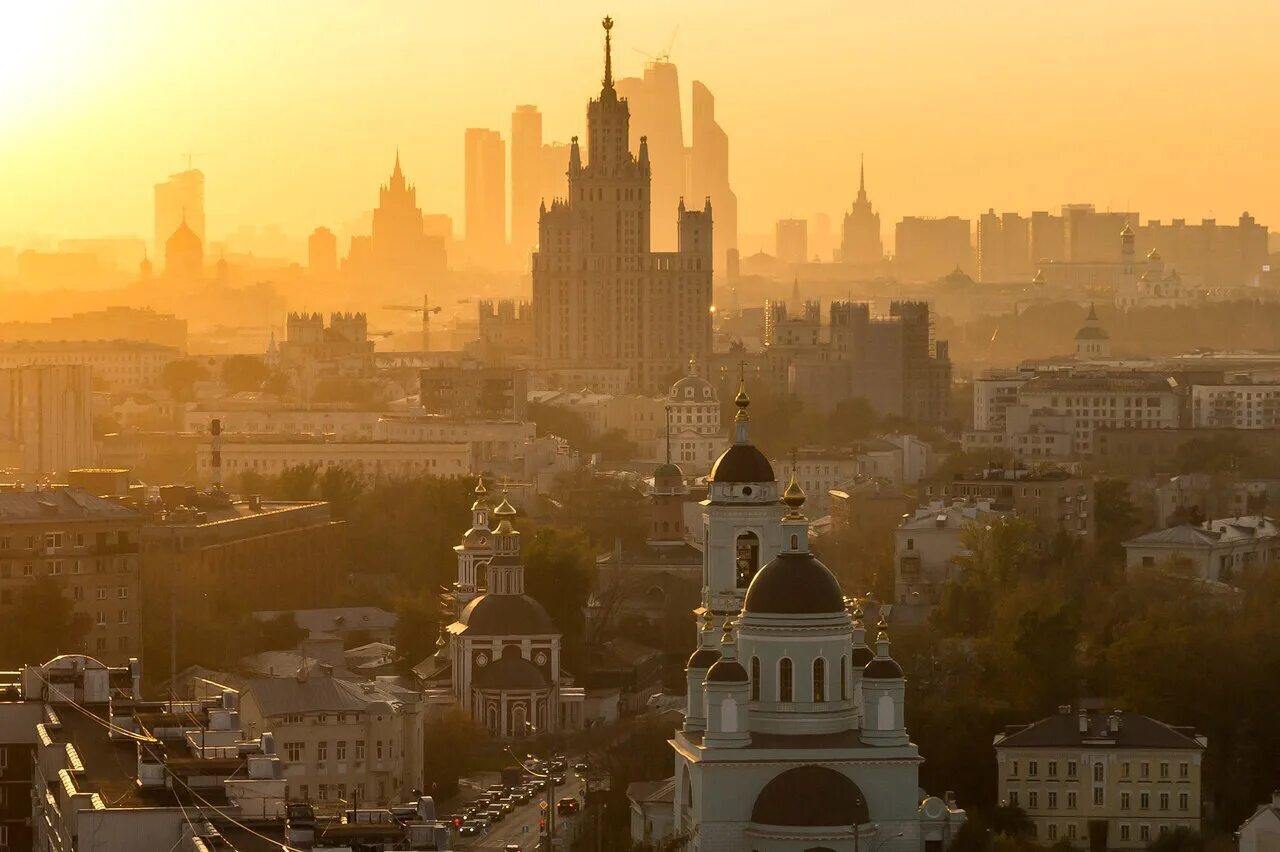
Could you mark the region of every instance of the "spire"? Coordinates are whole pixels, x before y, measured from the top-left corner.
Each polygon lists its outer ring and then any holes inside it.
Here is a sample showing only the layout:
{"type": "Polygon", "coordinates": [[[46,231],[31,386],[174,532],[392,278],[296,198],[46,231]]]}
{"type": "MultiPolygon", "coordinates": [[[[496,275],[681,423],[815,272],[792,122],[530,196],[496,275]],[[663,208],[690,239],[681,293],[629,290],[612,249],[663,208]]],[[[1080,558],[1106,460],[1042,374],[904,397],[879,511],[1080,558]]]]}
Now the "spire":
{"type": "Polygon", "coordinates": [[[1089,313],[1086,319],[1087,322],[1098,322],[1099,318],[1096,311],[1096,307],[1092,302],[1090,305],[1089,313]]]}
{"type": "Polygon", "coordinates": [[[671,409],[668,405],[665,409],[666,421],[665,426],[666,464],[670,465],[672,463],[671,458],[671,409]]]}
{"type": "Polygon", "coordinates": [[[613,91],[614,87],[612,75],[611,58],[611,30],[613,26],[613,21],[611,17],[607,16],[601,21],[606,34],[605,39],[605,55],[604,78],[602,84],[602,91],[613,91]]]}
{"type": "Polygon", "coordinates": [[[403,176],[400,159],[400,154],[398,145],[396,149],[395,161],[392,176],[393,180],[398,178],[402,178],[403,176]]]}
{"type": "Polygon", "coordinates": [[[865,195],[865,160],[864,155],[860,154],[860,172],[859,195],[865,195]]]}

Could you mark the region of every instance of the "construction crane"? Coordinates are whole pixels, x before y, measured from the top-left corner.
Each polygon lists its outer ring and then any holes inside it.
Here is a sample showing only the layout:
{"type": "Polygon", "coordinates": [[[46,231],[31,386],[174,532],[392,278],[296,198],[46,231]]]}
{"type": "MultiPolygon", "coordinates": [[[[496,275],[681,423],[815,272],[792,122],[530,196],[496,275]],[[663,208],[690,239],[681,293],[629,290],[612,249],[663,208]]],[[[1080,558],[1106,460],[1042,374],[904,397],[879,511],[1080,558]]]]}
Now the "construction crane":
{"type": "Polygon", "coordinates": [[[442,312],[442,306],[430,306],[428,297],[425,293],[422,306],[398,305],[383,305],[384,310],[392,310],[417,312],[422,314],[422,338],[421,345],[424,352],[429,351],[430,327],[430,316],[442,312]]]}
{"type": "Polygon", "coordinates": [[[638,48],[632,48],[637,52],[656,63],[669,63],[671,54],[679,29],[679,24],[674,29],[665,49],[659,53],[655,55],[650,54],[638,48]]]}

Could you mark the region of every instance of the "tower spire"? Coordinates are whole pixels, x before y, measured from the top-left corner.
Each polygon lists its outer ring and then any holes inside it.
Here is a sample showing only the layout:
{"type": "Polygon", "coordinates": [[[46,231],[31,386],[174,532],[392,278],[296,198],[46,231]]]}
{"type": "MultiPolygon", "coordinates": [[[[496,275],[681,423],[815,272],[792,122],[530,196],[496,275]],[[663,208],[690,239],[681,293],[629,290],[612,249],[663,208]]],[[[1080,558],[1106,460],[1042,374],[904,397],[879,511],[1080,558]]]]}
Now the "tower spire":
{"type": "Polygon", "coordinates": [[[613,26],[613,21],[611,17],[606,16],[601,23],[606,34],[605,41],[605,63],[604,70],[603,89],[610,90],[614,88],[612,75],[611,60],[611,30],[613,26]]]}
{"type": "Polygon", "coordinates": [[[866,198],[865,181],[865,158],[863,154],[860,154],[860,172],[858,193],[857,197],[860,202],[865,202],[866,198]]]}

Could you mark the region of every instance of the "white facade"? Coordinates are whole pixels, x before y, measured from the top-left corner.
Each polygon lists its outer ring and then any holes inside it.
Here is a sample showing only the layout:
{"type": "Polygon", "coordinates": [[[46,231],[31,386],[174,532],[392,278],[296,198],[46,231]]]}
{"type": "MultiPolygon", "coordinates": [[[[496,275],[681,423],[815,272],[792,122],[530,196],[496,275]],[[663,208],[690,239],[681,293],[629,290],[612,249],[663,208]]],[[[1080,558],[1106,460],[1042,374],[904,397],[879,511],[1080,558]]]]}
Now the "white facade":
{"type": "Polygon", "coordinates": [[[1187,524],[1150,533],[1124,543],[1127,568],[1167,566],[1176,562],[1188,564],[1195,576],[1202,580],[1229,583],[1239,578],[1241,572],[1252,567],[1264,566],[1280,558],[1280,528],[1273,519],[1261,515],[1211,520],[1196,526],[1187,524]]]}
{"type": "Polygon", "coordinates": [[[937,604],[943,585],[961,576],[963,568],[956,560],[967,552],[962,543],[962,534],[966,526],[973,523],[987,524],[1013,513],[993,510],[987,500],[970,503],[945,504],[937,501],[928,506],[918,508],[913,515],[905,519],[894,533],[895,546],[894,559],[896,601],[906,604],[937,604]]]}
{"type": "Polygon", "coordinates": [[[1227,384],[1223,385],[1193,385],[1191,389],[1191,425],[1195,428],[1280,429],[1280,385],[1227,384]]]}
{"type": "Polygon", "coordinates": [[[1181,400],[1178,391],[1161,377],[1148,375],[1128,376],[1121,375],[1087,376],[1061,378],[1042,376],[1030,380],[1019,389],[1019,402],[1034,411],[1073,418],[1073,453],[1078,456],[1090,456],[1094,449],[1094,430],[1101,427],[1143,429],[1171,429],[1180,427],[1181,400]]]}
{"type": "MultiPolygon", "coordinates": [[[[319,440],[301,436],[231,436],[224,437],[221,450],[223,476],[228,478],[250,472],[268,476],[277,475],[289,468],[313,465],[323,468],[336,466],[348,469],[364,480],[374,481],[422,476],[456,477],[469,475],[475,467],[470,443],[443,443],[319,440]]],[[[211,482],[213,473],[211,444],[202,443],[197,450],[197,480],[202,483],[211,482]]]]}
{"type": "Polygon", "coordinates": [[[974,379],[974,429],[979,431],[996,430],[1003,430],[1005,421],[1005,408],[1018,402],[1018,391],[1030,376],[1013,373],[992,372],[974,379]]]}

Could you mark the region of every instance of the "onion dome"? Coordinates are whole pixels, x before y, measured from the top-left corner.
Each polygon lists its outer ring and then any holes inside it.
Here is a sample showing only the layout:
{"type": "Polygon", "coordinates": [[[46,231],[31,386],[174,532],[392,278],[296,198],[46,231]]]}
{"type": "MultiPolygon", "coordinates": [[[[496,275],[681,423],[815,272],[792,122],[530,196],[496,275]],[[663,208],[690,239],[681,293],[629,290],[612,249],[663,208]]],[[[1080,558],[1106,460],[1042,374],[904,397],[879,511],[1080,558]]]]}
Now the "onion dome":
{"type": "Polygon", "coordinates": [[[877,647],[875,656],[864,668],[863,675],[864,679],[881,680],[902,679],[904,675],[900,665],[889,656],[889,639],[887,631],[887,623],[882,611],[877,627],[879,631],[877,638],[877,647]]]}
{"type": "Polygon", "coordinates": [[[1032,280],[1032,284],[1039,285],[1044,285],[1047,280],[1045,275],[1043,269],[1038,269],[1035,274],[1032,280]]]}
{"type": "Polygon", "coordinates": [[[855,600],[850,600],[851,608],[851,616],[853,620],[853,632],[852,663],[855,669],[862,669],[874,658],[874,654],[865,642],[865,628],[863,623],[864,613],[859,603],[855,600]]]}
{"type": "Polygon", "coordinates": [[[1130,239],[1134,237],[1134,232],[1130,224],[1127,221],[1121,233],[1121,238],[1130,238],[1130,239]]]}
{"type": "Polygon", "coordinates": [[[1091,304],[1089,313],[1084,324],[1077,332],[1074,339],[1078,341],[1085,340],[1109,340],[1109,335],[1106,330],[1102,326],[1098,317],[1095,306],[1091,304]]]}
{"type": "Polygon", "coordinates": [[[748,434],[749,415],[747,409],[751,403],[743,383],[733,401],[738,410],[735,419],[735,441],[713,464],[708,481],[722,483],[762,483],[775,481],[773,469],[767,458],[749,441],[748,434]]]}
{"type": "Polygon", "coordinates": [[[790,508],[789,516],[796,517],[801,517],[800,510],[805,503],[806,497],[797,480],[793,469],[789,483],[783,495],[782,502],[790,508]]]}
{"type": "Polygon", "coordinates": [[[689,658],[686,668],[690,670],[707,670],[721,658],[721,652],[713,646],[714,638],[714,621],[710,613],[703,613],[702,626],[699,632],[699,646],[689,658]]]}
{"type": "Polygon", "coordinates": [[[1147,255],[1146,258],[1149,261],[1157,261],[1161,259],[1161,256],[1157,249],[1152,248],[1147,255]]]}
{"type": "Polygon", "coordinates": [[[837,579],[823,563],[808,552],[784,552],[777,556],[758,571],[749,585],[744,598],[743,610],[747,612],[769,614],[824,614],[844,612],[843,595],[837,579]]]}
{"type": "Polygon", "coordinates": [[[498,526],[494,531],[497,533],[508,533],[513,532],[513,528],[511,524],[511,519],[517,514],[516,510],[510,503],[504,489],[502,502],[493,510],[493,514],[501,519],[498,526]]]}
{"type": "Polygon", "coordinates": [[[669,401],[674,402],[699,403],[711,404],[715,402],[717,398],[714,388],[710,382],[698,375],[696,360],[691,357],[687,374],[676,381],[671,387],[669,393],[669,401]]]}
{"type": "Polygon", "coordinates": [[[721,658],[709,668],[706,678],[706,683],[716,683],[739,684],[749,682],[749,677],[746,671],[736,658],[736,646],[733,634],[733,621],[726,621],[721,642],[721,658]]]}
{"type": "Polygon", "coordinates": [[[546,611],[538,601],[526,595],[498,594],[485,594],[471,601],[463,610],[457,621],[465,625],[468,636],[496,636],[519,635],[528,636],[556,634],[560,632],[546,611]]]}
{"type": "Polygon", "coordinates": [[[751,822],[758,825],[801,827],[821,827],[861,825],[871,821],[866,798],[856,783],[836,770],[824,766],[806,765],[787,770],[770,781],[757,796],[752,809],[751,822]]]}

